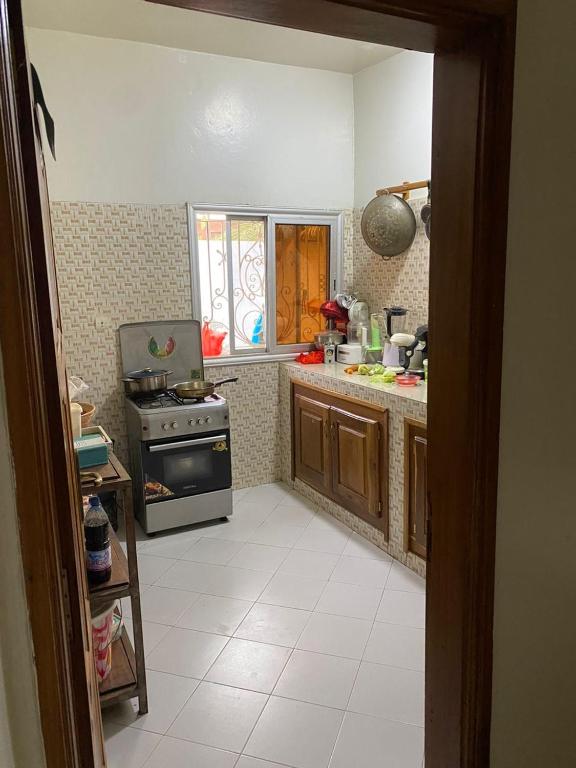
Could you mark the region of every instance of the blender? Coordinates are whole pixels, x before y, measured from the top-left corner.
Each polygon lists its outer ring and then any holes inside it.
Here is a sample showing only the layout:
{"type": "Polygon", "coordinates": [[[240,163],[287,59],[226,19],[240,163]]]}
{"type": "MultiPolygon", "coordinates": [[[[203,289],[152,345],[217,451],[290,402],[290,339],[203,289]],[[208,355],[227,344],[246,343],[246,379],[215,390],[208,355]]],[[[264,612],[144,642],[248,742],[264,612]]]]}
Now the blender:
{"type": "Polygon", "coordinates": [[[399,306],[394,306],[383,309],[385,320],[385,336],[383,348],[383,364],[387,367],[398,368],[403,367],[400,350],[398,345],[391,343],[392,337],[396,334],[400,334],[404,333],[406,322],[406,318],[408,310],[399,306]]]}
{"type": "Polygon", "coordinates": [[[347,343],[339,345],[337,351],[337,361],[346,364],[352,364],[361,363],[364,358],[364,351],[368,344],[369,334],[369,311],[366,302],[355,300],[348,309],[349,321],[346,328],[347,343]]]}

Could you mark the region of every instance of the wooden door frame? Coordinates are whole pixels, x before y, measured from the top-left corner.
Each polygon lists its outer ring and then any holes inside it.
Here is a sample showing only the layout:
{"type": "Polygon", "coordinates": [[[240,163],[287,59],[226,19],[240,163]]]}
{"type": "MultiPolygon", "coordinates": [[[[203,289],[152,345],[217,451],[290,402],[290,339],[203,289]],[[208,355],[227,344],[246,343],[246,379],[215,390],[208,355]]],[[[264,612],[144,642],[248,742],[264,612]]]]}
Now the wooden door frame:
{"type": "MultiPolygon", "coordinates": [[[[428,567],[426,698],[426,768],[485,768],[489,763],[492,657],[492,629],[501,360],[516,0],[163,0],[167,4],[339,36],[435,53],[432,179],[435,202],[430,276],[431,356],[428,415],[429,457],[429,492],[433,531],[428,567]]],[[[41,241],[37,183],[26,169],[30,164],[31,109],[16,103],[11,24],[21,13],[19,0],[0,0],[0,100],[2,129],[0,163],[0,242],[3,272],[0,284],[0,332],[23,559],[36,663],[39,702],[48,768],[89,767],[88,730],[75,706],[74,683],[84,659],[70,654],[70,648],[82,641],[78,605],[69,604],[59,568],[62,550],[70,548],[69,531],[61,525],[63,497],[57,493],[54,478],[62,478],[61,435],[50,434],[50,414],[60,403],[54,384],[55,355],[43,332],[50,322],[45,256],[41,241]]]]}

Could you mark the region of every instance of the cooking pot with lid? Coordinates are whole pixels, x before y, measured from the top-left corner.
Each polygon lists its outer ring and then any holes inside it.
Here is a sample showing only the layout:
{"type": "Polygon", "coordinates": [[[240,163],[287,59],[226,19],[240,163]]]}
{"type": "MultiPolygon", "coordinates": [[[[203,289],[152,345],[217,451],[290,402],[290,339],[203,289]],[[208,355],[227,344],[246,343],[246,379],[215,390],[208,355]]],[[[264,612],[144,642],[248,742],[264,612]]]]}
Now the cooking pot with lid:
{"type": "Polygon", "coordinates": [[[173,372],[169,370],[145,368],[140,370],[129,372],[122,380],[124,384],[125,393],[129,395],[151,393],[166,389],[168,388],[168,376],[173,372]]]}

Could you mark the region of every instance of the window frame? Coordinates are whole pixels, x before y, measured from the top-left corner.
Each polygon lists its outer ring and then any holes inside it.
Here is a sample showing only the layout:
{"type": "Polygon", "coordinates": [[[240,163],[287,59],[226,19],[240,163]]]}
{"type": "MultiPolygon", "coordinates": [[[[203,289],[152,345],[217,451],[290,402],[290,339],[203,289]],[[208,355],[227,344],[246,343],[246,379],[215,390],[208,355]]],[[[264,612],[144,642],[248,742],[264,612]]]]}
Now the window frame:
{"type": "Polygon", "coordinates": [[[249,206],[231,206],[187,203],[190,262],[192,317],[202,322],[199,258],[197,235],[197,216],[211,212],[224,214],[228,217],[265,220],[265,274],[266,296],[264,319],[266,337],[266,347],[260,350],[236,350],[230,355],[204,358],[205,365],[222,365],[292,359],[300,352],[310,350],[312,345],[308,343],[291,344],[287,345],[278,344],[276,336],[276,279],[275,225],[280,224],[321,225],[330,226],[330,259],[329,263],[330,287],[330,296],[341,291],[343,268],[343,233],[344,211],[332,210],[276,208],[261,208],[249,206]]]}

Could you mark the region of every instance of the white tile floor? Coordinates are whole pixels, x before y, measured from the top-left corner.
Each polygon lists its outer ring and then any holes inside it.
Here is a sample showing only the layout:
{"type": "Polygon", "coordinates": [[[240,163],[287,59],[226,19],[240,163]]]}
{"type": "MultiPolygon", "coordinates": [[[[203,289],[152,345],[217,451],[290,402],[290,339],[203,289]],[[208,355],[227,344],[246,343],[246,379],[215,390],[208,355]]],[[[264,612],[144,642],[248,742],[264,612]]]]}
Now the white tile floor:
{"type": "MultiPolygon", "coordinates": [[[[103,711],[109,768],[370,768],[380,764],[392,768],[421,768],[423,761],[424,671],[424,618],[425,590],[424,581],[281,483],[235,492],[235,514],[228,523],[209,524],[148,539],[142,534],[138,544],[150,713],[138,718],[136,702],[126,702],[103,711]]],[[[126,625],[131,628],[129,603],[124,602],[126,625]]]]}

